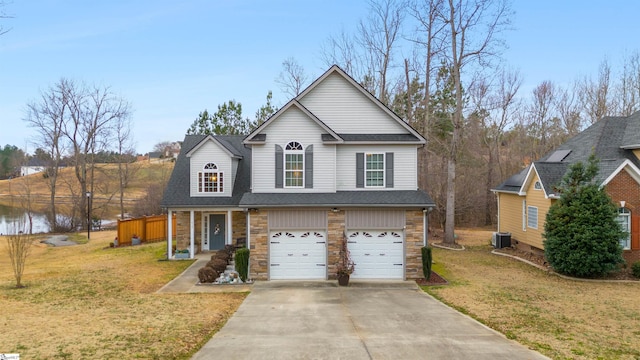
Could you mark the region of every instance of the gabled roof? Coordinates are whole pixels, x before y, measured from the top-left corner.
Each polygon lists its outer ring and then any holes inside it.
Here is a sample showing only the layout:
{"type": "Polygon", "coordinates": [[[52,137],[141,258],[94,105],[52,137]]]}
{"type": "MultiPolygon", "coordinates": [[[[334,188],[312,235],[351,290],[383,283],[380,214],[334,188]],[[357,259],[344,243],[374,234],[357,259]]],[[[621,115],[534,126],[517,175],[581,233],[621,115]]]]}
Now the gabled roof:
{"type": "Polygon", "coordinates": [[[261,132],[271,123],[290,108],[294,106],[301,110],[310,118],[323,128],[325,132],[322,136],[323,141],[335,143],[351,142],[370,143],[382,142],[391,143],[408,143],[425,144],[426,140],[414,129],[361,85],[345,72],[338,65],[334,65],[323,74],[298,95],[246,137],[245,144],[256,144],[263,143],[266,138],[261,132]],[[407,134],[338,134],[304,106],[299,101],[332,74],[338,74],[373,103],[409,133],[407,134]]]}
{"type": "Polygon", "coordinates": [[[295,98],[294,98],[263,123],[244,139],[244,144],[250,144],[263,143],[266,139],[266,134],[260,133],[280,116],[292,107],[296,107],[301,111],[309,118],[322,128],[325,132],[323,135],[323,141],[330,141],[338,143],[342,143],[342,140],[338,134],[318,118],[295,98]]]}
{"type": "Polygon", "coordinates": [[[535,168],[545,191],[547,197],[555,195],[554,187],[558,185],[568,170],[569,165],[580,161],[585,163],[593,152],[599,160],[599,170],[595,180],[598,184],[605,185],[622,170],[626,169],[640,183],[640,162],[631,149],[636,148],[634,144],[640,144],[640,111],[626,117],[605,117],[544,156],[524,170],[492,189],[496,192],[516,192],[523,195],[532,174],[531,167],[535,168]]]}
{"type": "Polygon", "coordinates": [[[251,152],[242,143],[244,135],[186,135],[182,147],[182,151],[179,155],[163,196],[161,203],[162,207],[170,207],[174,208],[198,206],[199,207],[237,207],[244,193],[249,191],[250,187],[250,178],[251,152]],[[209,137],[213,138],[216,142],[222,145],[233,156],[240,159],[238,165],[237,172],[231,197],[190,197],[190,158],[186,153],[191,153],[205,141],[209,137]]]}
{"type": "MultiPolygon", "coordinates": [[[[194,146],[190,149],[186,151],[186,156],[189,157],[208,141],[211,141],[218,145],[225,153],[231,157],[236,158],[242,158],[242,154],[236,149],[223,137],[210,135],[206,135],[194,146]]],[[[184,151],[184,145],[183,148],[184,151]]]]}
{"type": "Polygon", "coordinates": [[[337,65],[334,64],[323,74],[318,78],[297,96],[296,99],[301,99],[314,89],[317,85],[333,74],[339,74],[377,106],[395,121],[418,139],[423,145],[427,141],[418,132],[383,103],[337,65]]]}

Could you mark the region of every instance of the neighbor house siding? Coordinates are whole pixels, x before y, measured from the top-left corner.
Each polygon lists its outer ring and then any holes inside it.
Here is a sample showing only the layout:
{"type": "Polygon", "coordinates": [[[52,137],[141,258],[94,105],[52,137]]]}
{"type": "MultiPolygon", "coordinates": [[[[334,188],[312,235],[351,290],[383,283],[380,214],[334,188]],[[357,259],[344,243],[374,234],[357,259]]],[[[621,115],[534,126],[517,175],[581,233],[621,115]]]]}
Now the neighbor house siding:
{"type": "Polygon", "coordinates": [[[265,145],[252,145],[252,192],[256,193],[267,192],[335,192],[335,145],[326,145],[322,143],[321,136],[325,131],[296,107],[292,107],[279,116],[277,120],[268,125],[262,132],[266,135],[265,145]],[[298,141],[306,150],[309,145],[313,145],[313,188],[275,188],[275,146],[279,144],[283,149],[291,141],[298,141]]]}
{"type": "Polygon", "coordinates": [[[349,133],[358,134],[368,133],[385,134],[404,133],[408,131],[360,91],[351,85],[348,81],[338,74],[334,73],[328,76],[324,81],[320,83],[301,99],[300,102],[333,130],[338,133],[349,133]]]}
{"type": "Polygon", "coordinates": [[[525,198],[516,194],[504,193],[498,193],[499,213],[499,222],[498,231],[511,233],[512,239],[517,241],[526,242],[526,233],[523,229],[523,224],[522,203],[525,198]]]}
{"type": "Polygon", "coordinates": [[[211,140],[207,140],[190,158],[190,196],[195,197],[208,197],[231,196],[233,187],[234,178],[232,168],[232,158],[222,148],[211,140]],[[218,171],[223,173],[223,192],[219,193],[198,193],[198,174],[203,171],[203,167],[208,163],[215,163],[218,168],[218,171]]]}
{"type": "Polygon", "coordinates": [[[417,149],[415,145],[341,145],[337,147],[337,158],[336,179],[338,191],[361,190],[417,190],[417,149]],[[394,175],[393,188],[388,188],[384,187],[378,188],[357,188],[356,183],[356,153],[387,153],[389,152],[393,153],[394,175]]]}
{"type": "Polygon", "coordinates": [[[537,208],[538,221],[537,222],[537,229],[532,228],[527,226],[526,233],[526,240],[521,240],[524,242],[536,248],[543,249],[543,239],[542,235],[544,232],[544,226],[546,215],[551,204],[551,200],[546,198],[545,195],[544,190],[538,190],[534,189],[535,182],[539,181],[538,174],[532,174],[533,178],[529,183],[526,189],[526,197],[527,207],[532,206],[537,208]]]}

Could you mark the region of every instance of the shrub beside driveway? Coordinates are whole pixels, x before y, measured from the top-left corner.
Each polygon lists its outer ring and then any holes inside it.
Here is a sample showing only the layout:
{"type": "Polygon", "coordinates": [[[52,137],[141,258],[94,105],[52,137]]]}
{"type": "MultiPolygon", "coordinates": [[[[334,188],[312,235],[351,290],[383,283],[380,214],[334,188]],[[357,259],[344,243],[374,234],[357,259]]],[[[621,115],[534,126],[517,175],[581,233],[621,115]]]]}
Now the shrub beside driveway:
{"type": "Polygon", "coordinates": [[[491,254],[490,240],[491,231],[463,231],[457,231],[459,242],[465,245],[466,251],[433,250],[434,269],[450,281],[449,286],[425,288],[427,292],[511,338],[552,358],[593,359],[597,358],[616,359],[635,359],[640,357],[640,283],[601,283],[573,281],[561,278],[515,260],[491,254]]]}

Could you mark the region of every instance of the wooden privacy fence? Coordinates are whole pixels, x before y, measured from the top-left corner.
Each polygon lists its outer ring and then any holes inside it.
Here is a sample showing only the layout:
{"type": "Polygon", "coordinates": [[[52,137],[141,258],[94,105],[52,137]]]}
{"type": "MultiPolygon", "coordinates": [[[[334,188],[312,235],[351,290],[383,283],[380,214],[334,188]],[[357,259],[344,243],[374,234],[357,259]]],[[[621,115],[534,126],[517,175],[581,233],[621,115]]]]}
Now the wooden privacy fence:
{"type": "MultiPolygon", "coordinates": [[[[141,243],[145,243],[163,241],[167,239],[167,233],[168,229],[167,222],[167,215],[159,215],[155,216],[147,216],[139,218],[128,219],[122,220],[118,220],[117,231],[118,245],[132,245],[132,239],[135,235],[140,239],[141,243]]],[[[176,234],[176,218],[174,213],[172,220],[172,238],[175,238],[176,234]]]]}

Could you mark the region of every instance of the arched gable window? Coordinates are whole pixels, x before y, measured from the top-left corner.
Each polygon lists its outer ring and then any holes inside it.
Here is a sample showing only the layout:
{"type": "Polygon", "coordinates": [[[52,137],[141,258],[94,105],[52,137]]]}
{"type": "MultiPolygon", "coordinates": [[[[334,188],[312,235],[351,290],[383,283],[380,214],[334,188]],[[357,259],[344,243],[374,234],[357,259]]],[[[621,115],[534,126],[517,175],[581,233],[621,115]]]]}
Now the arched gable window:
{"type": "Polygon", "coordinates": [[[617,221],[621,226],[623,230],[627,232],[626,237],[620,239],[620,244],[624,250],[629,250],[631,247],[630,239],[631,229],[631,214],[630,210],[624,207],[620,207],[618,211],[617,221]]]}
{"type": "Polygon", "coordinates": [[[304,163],[304,155],[305,155],[303,146],[298,141],[291,141],[286,146],[284,152],[284,177],[285,181],[284,183],[285,187],[304,187],[304,172],[305,168],[304,163]]]}
{"type": "Polygon", "coordinates": [[[223,172],[220,171],[215,163],[208,163],[203,166],[203,170],[198,174],[198,192],[205,193],[218,193],[223,192],[223,172]]]}

